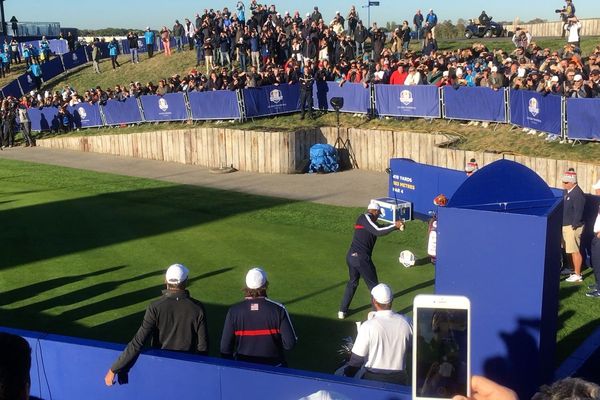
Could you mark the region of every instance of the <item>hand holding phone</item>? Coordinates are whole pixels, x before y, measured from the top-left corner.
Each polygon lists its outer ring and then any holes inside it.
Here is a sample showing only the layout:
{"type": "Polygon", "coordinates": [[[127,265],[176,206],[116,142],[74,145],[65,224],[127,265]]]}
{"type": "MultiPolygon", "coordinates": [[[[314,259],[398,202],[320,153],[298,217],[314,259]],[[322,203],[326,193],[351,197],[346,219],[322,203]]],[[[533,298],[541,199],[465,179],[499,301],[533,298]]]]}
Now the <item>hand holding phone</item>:
{"type": "Polygon", "coordinates": [[[451,399],[456,395],[468,397],[471,395],[470,374],[470,302],[466,297],[460,296],[426,295],[419,295],[414,299],[413,310],[413,375],[412,380],[413,400],[451,399]]]}
{"type": "Polygon", "coordinates": [[[515,392],[484,377],[480,376],[473,376],[471,380],[471,393],[472,397],[458,396],[454,396],[453,400],[469,400],[473,399],[482,400],[518,400],[518,397],[515,392]]]}

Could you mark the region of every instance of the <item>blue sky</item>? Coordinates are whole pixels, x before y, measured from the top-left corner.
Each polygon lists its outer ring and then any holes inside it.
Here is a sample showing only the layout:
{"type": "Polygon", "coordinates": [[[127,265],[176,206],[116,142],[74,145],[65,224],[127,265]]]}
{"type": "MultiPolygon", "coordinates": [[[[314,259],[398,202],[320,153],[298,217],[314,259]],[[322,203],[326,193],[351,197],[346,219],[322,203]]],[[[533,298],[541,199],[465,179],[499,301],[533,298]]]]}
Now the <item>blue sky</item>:
{"type": "MultiPolygon", "coordinates": [[[[238,0],[214,0],[210,1],[172,0],[161,1],[147,0],[53,0],[45,1],[5,0],[5,9],[8,20],[14,15],[21,21],[37,21],[60,22],[63,27],[91,28],[116,27],[141,29],[148,25],[155,27],[164,25],[171,26],[175,19],[191,18],[210,4],[212,8],[221,9],[226,6],[233,9],[238,0]]],[[[410,21],[416,9],[426,10],[433,8],[441,20],[477,17],[482,10],[478,7],[473,9],[475,2],[469,1],[430,0],[424,1],[380,0],[381,6],[371,8],[371,20],[381,24],[393,20],[397,22],[406,19],[410,21]]],[[[554,9],[563,7],[564,0],[504,0],[500,1],[485,2],[485,11],[498,20],[512,20],[518,16],[523,21],[538,17],[550,20],[556,20],[554,9]]],[[[361,8],[361,4],[366,4],[366,0],[361,2],[344,0],[311,2],[284,0],[264,0],[259,3],[275,4],[280,11],[292,11],[298,9],[302,15],[311,10],[313,5],[318,5],[325,18],[330,19],[338,9],[345,16],[351,5],[355,4],[361,17],[366,23],[368,10],[361,8]]],[[[600,0],[574,0],[579,18],[591,18],[600,17],[600,0]]]]}

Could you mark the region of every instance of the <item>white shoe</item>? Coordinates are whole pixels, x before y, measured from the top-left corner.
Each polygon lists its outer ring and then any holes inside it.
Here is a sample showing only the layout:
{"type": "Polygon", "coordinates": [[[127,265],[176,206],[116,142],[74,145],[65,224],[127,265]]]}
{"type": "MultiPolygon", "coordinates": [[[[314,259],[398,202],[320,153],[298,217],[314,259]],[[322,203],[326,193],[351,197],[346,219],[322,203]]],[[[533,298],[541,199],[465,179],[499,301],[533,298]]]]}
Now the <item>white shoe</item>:
{"type": "Polygon", "coordinates": [[[528,129],[530,130],[526,133],[530,135],[534,135],[538,132],[534,129],[528,129]]]}
{"type": "Polygon", "coordinates": [[[572,273],[566,280],[566,282],[582,282],[582,276],[578,274],[572,273]]]}
{"type": "Polygon", "coordinates": [[[342,320],[346,318],[346,313],[345,313],[341,311],[339,311],[338,314],[338,319],[342,320]]]}
{"type": "Polygon", "coordinates": [[[473,126],[479,126],[479,122],[478,121],[474,121],[473,126]]]}
{"type": "Polygon", "coordinates": [[[529,132],[529,128],[524,128],[523,127],[522,132],[527,133],[529,132]]]}
{"type": "Polygon", "coordinates": [[[542,137],[547,134],[545,132],[541,132],[538,136],[542,137]]]}
{"type": "Polygon", "coordinates": [[[489,126],[489,122],[483,122],[481,126],[484,128],[488,128],[489,126]]]}

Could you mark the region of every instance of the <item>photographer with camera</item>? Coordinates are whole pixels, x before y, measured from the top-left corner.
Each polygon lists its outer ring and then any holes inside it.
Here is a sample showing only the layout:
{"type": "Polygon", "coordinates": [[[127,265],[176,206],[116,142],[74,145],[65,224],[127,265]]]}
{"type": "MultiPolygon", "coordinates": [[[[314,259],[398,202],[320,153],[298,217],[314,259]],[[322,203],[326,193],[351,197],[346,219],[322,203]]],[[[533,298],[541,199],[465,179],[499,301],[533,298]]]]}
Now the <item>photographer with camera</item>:
{"type": "MultiPolygon", "coordinates": [[[[563,23],[567,23],[569,19],[575,17],[575,7],[572,1],[573,0],[565,0],[566,4],[565,5],[562,9],[557,9],[556,8],[555,13],[560,14],[560,17],[563,22],[563,23]]],[[[565,32],[563,29],[561,37],[564,38],[565,36],[565,32]]]]}

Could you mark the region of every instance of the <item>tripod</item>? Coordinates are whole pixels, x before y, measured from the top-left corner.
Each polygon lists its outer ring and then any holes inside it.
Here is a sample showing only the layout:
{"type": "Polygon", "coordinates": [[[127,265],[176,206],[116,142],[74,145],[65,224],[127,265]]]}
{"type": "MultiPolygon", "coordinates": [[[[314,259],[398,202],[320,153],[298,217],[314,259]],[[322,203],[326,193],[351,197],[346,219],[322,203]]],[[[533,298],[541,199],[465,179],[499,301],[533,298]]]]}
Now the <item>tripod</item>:
{"type": "Polygon", "coordinates": [[[349,139],[343,140],[340,134],[340,111],[337,107],[336,112],[337,137],[335,142],[334,147],[338,149],[344,149],[346,153],[347,151],[349,164],[349,169],[359,169],[351,143],[349,139]]]}

